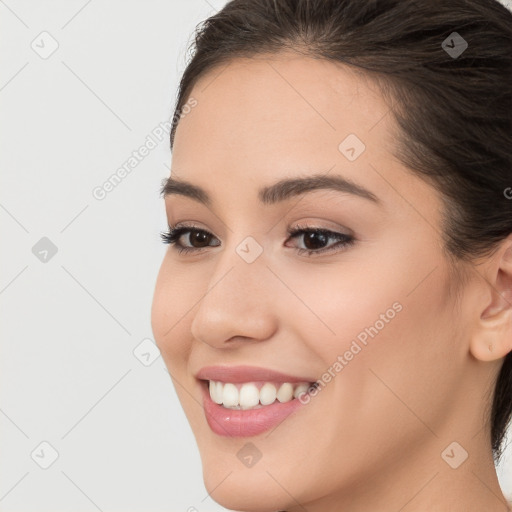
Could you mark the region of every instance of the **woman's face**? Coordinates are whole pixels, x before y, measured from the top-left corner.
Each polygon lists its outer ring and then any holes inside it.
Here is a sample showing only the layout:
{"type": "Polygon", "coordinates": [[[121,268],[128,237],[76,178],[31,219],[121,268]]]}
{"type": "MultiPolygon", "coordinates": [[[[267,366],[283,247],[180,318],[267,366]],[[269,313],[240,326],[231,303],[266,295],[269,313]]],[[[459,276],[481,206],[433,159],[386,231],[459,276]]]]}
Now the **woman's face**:
{"type": "MultiPolygon", "coordinates": [[[[168,223],[185,223],[212,235],[188,231],[177,242],[196,251],[181,253],[172,245],[168,248],[158,276],[152,311],[152,329],[201,452],[205,484],[214,499],[228,508],[258,510],[292,509],[330,495],[342,496],[344,488],[374,493],[389,483],[390,474],[414,481],[418,489],[437,471],[454,471],[441,459],[441,451],[453,441],[471,438],[457,419],[477,393],[477,385],[469,377],[466,323],[453,291],[454,281],[441,247],[441,196],[432,188],[406,170],[390,153],[395,142],[390,109],[375,88],[347,68],[323,61],[285,54],[233,61],[205,75],[193,89],[194,106],[181,118],[175,139],[171,176],[203,189],[210,199],[208,204],[170,187],[165,202],[168,223]],[[259,412],[229,409],[206,398],[208,384],[197,378],[199,370],[211,366],[251,366],[277,371],[307,382],[322,381],[315,394],[259,407],[259,412]],[[278,193],[259,192],[283,180],[308,178],[316,175],[347,180],[359,188],[317,188],[299,193],[299,186],[286,187],[278,193]],[[298,227],[328,230],[353,237],[353,242],[344,245],[331,235],[308,233],[291,238],[287,231],[298,227]],[[204,399],[216,410],[216,415],[204,412],[204,399]],[[431,461],[413,470],[412,461],[431,461]]],[[[236,386],[255,380],[257,390],[268,380],[280,387],[285,378],[253,374],[243,368],[237,373],[216,375],[216,379],[236,386]]],[[[255,388],[248,386],[245,395],[250,400],[255,388]]]]}

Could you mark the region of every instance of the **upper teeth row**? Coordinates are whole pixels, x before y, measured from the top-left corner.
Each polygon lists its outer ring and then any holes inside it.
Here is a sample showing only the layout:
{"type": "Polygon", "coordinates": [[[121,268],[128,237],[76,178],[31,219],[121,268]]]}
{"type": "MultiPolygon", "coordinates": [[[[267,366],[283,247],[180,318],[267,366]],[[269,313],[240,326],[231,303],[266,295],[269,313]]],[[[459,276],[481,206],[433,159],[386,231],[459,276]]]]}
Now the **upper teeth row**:
{"type": "Polygon", "coordinates": [[[260,405],[268,405],[273,403],[276,399],[280,402],[287,402],[298,397],[300,393],[307,392],[310,383],[281,383],[277,388],[273,383],[267,382],[262,385],[260,390],[255,383],[245,383],[238,388],[234,383],[225,383],[218,381],[209,381],[209,390],[211,399],[216,403],[224,405],[226,407],[246,409],[260,405]]]}

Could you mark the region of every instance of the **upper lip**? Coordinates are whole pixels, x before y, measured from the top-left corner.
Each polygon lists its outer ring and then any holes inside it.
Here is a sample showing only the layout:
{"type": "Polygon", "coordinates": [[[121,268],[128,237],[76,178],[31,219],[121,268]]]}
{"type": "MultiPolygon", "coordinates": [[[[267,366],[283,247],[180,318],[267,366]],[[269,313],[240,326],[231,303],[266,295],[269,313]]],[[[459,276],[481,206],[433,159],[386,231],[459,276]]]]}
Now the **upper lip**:
{"type": "Polygon", "coordinates": [[[243,365],[238,366],[207,366],[200,369],[195,375],[197,379],[218,381],[234,383],[240,383],[256,381],[290,382],[288,383],[303,382],[311,383],[316,380],[308,377],[298,376],[294,376],[266,368],[243,365]]]}

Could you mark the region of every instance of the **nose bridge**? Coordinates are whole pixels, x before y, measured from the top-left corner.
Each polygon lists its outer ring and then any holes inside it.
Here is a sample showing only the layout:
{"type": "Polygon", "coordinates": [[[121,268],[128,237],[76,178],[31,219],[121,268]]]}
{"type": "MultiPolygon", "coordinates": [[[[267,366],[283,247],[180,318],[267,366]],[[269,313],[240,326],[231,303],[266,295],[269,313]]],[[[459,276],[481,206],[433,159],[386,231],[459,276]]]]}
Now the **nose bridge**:
{"type": "Polygon", "coordinates": [[[270,337],[275,327],[274,310],[270,289],[272,274],[267,268],[262,245],[253,236],[247,236],[240,241],[231,243],[215,258],[215,266],[194,316],[191,327],[193,336],[204,341],[213,346],[220,346],[233,337],[244,337],[254,339],[265,339],[270,337]]]}

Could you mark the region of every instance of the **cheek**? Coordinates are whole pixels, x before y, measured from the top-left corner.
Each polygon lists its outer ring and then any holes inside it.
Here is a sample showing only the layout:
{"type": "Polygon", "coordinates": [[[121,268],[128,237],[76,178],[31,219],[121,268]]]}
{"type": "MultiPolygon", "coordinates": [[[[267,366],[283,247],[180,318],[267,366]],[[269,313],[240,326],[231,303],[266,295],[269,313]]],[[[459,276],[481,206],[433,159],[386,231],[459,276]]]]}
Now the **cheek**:
{"type": "Polygon", "coordinates": [[[185,272],[178,273],[174,270],[169,258],[166,256],[159,271],[154,292],[151,311],[151,325],[156,344],[159,348],[166,363],[174,364],[186,355],[189,351],[191,342],[190,329],[191,315],[188,310],[199,300],[196,289],[189,275],[185,272]]]}
{"type": "MultiPolygon", "coordinates": [[[[325,266],[302,273],[303,277],[294,289],[298,297],[307,297],[307,305],[318,317],[305,310],[301,318],[314,318],[309,323],[288,317],[289,322],[298,328],[294,338],[308,343],[319,379],[326,384],[318,394],[314,418],[308,417],[313,429],[322,428],[322,439],[312,448],[304,448],[306,459],[337,467],[336,476],[349,478],[368,470],[361,456],[361,450],[372,454],[374,467],[383,467],[404,448],[413,447],[433,437],[427,426],[438,432],[454,399],[458,376],[463,360],[461,347],[454,340],[453,302],[448,292],[449,276],[442,262],[430,254],[414,260],[406,253],[402,259],[399,254],[387,261],[384,255],[375,259],[373,265],[360,263],[362,270],[356,271],[355,263],[346,258],[345,265],[339,265],[339,271],[325,266]]],[[[322,486],[335,485],[335,481],[322,478],[322,486]]]]}
{"type": "Polygon", "coordinates": [[[357,412],[353,418],[354,436],[358,432],[364,432],[372,439],[372,425],[379,424],[381,431],[380,439],[394,439],[397,424],[401,425],[403,436],[407,430],[411,440],[415,436],[430,435],[428,429],[412,414],[411,409],[427,425],[435,431],[439,430],[447,411],[453,404],[458,380],[461,376],[464,362],[464,345],[456,335],[458,319],[454,315],[453,300],[448,291],[449,275],[442,263],[426,262],[418,272],[417,262],[409,265],[404,261],[396,274],[367,271],[364,275],[364,286],[355,286],[357,279],[339,280],[334,288],[343,299],[324,316],[338,335],[323,348],[323,357],[331,366],[340,354],[344,357],[343,368],[335,380],[334,391],[338,403],[343,404],[334,423],[346,424],[346,411],[357,412]]]}
{"type": "MultiPolygon", "coordinates": [[[[413,296],[410,292],[420,279],[424,277],[415,264],[411,265],[406,256],[400,256],[402,249],[395,251],[383,251],[381,246],[345,253],[339,262],[325,265],[311,265],[303,270],[294,267],[282,268],[280,274],[285,282],[293,283],[294,291],[298,297],[302,298],[309,312],[299,304],[304,313],[301,317],[302,321],[299,326],[296,316],[287,320],[287,325],[293,328],[297,325],[296,340],[306,340],[326,364],[334,361],[338,355],[350,350],[355,339],[362,348],[368,347],[372,339],[385,339],[391,325],[401,322],[401,318],[407,316],[406,309],[413,313],[410,303],[413,296]],[[308,318],[308,329],[304,330],[308,318]]],[[[364,359],[365,350],[361,350],[357,359],[364,359]]],[[[431,269],[428,265],[421,265],[426,269],[425,274],[431,269]]],[[[358,351],[356,346],[352,352],[358,351]]]]}
{"type": "Polygon", "coordinates": [[[316,357],[318,377],[327,383],[335,380],[333,387],[340,400],[350,402],[345,409],[363,411],[364,420],[371,423],[381,414],[386,414],[384,403],[393,410],[403,406],[393,392],[429,415],[428,408],[442,410],[446,405],[464,360],[463,344],[457,341],[457,319],[454,315],[453,300],[449,293],[450,277],[445,263],[437,253],[427,247],[401,246],[395,243],[394,250],[384,251],[379,246],[379,254],[368,253],[364,258],[347,253],[342,264],[334,266],[319,266],[303,273],[294,290],[299,297],[307,297],[307,305],[316,316],[304,311],[311,320],[297,325],[296,339],[305,340],[316,357]],[[373,398],[381,395],[379,403],[373,398]]]}
{"type": "Polygon", "coordinates": [[[357,340],[362,347],[373,345],[383,345],[392,350],[419,348],[429,353],[436,352],[419,343],[421,338],[435,336],[438,340],[441,334],[452,330],[452,301],[448,288],[450,279],[445,262],[435,250],[435,245],[422,240],[420,234],[415,244],[405,240],[403,236],[396,236],[393,241],[390,234],[386,240],[357,253],[347,254],[343,262],[338,266],[339,270],[327,267],[309,272],[311,281],[304,285],[314,291],[311,297],[320,315],[331,329],[331,336],[326,338],[325,353],[350,349],[352,340],[357,340]],[[313,288],[313,282],[322,284],[313,288]]]}

